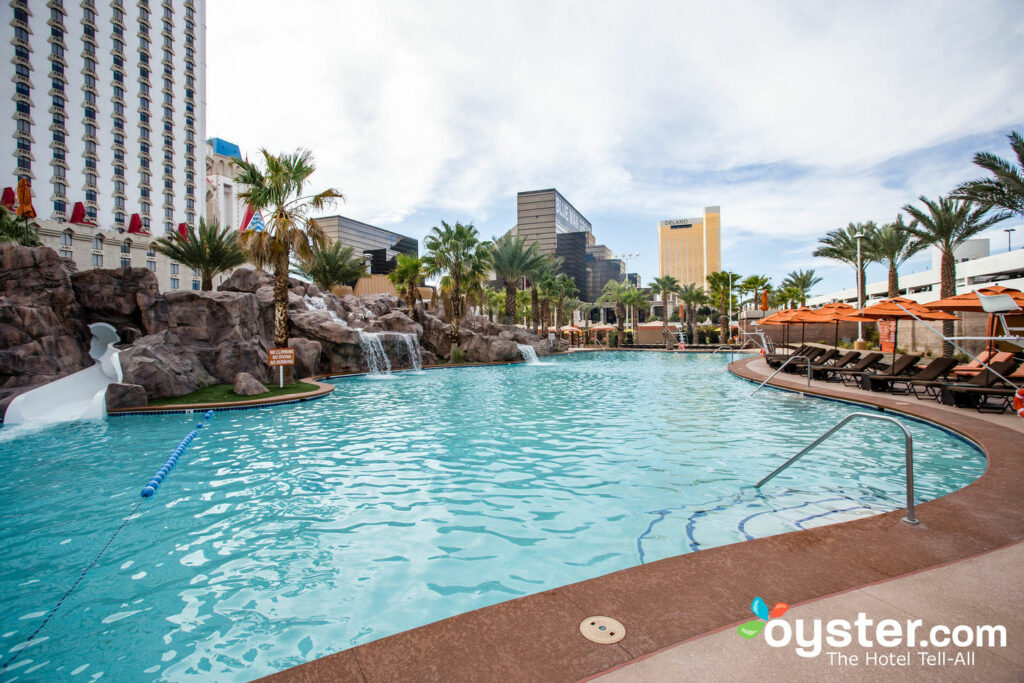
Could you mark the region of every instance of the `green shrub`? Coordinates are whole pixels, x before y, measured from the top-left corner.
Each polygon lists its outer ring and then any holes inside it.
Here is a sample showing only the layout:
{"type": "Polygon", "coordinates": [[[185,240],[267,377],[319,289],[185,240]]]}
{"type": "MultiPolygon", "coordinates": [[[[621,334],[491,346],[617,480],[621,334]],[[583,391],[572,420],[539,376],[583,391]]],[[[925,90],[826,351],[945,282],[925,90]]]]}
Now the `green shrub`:
{"type": "Polygon", "coordinates": [[[617,330],[613,330],[608,333],[607,341],[608,339],[608,346],[617,346],[618,336],[617,330]]]}
{"type": "Polygon", "coordinates": [[[720,336],[718,331],[714,329],[710,329],[708,333],[708,344],[720,344],[720,336]]]}
{"type": "Polygon", "coordinates": [[[633,334],[632,332],[626,331],[624,334],[625,341],[625,345],[632,345],[633,343],[633,334]]]}
{"type": "Polygon", "coordinates": [[[451,361],[454,363],[459,364],[464,362],[464,353],[460,347],[453,347],[451,354],[451,361]]]}

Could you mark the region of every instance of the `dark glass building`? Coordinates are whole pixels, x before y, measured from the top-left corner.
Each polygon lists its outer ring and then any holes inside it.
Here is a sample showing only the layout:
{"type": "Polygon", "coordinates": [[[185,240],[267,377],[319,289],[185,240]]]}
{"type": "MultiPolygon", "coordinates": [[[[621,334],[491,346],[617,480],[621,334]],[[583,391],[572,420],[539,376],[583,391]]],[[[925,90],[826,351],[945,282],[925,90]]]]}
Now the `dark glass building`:
{"type": "Polygon", "coordinates": [[[352,246],[357,253],[366,255],[371,274],[386,274],[392,272],[396,265],[396,257],[400,252],[418,257],[418,240],[339,215],[316,218],[317,223],[323,228],[332,241],[339,241],[346,246],[352,246]]]}
{"type": "Polygon", "coordinates": [[[556,234],[556,256],[562,259],[560,272],[569,275],[574,281],[578,290],[578,297],[584,297],[587,292],[587,232],[570,232],[556,234]]]}

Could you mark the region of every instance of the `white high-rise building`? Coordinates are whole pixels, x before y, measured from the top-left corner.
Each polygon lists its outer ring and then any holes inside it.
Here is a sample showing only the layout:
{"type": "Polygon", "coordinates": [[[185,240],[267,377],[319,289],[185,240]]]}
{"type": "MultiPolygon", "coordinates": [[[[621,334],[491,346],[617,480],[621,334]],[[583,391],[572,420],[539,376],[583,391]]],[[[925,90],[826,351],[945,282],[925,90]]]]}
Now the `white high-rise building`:
{"type": "Polygon", "coordinates": [[[0,187],[14,186],[22,175],[31,178],[35,208],[40,218],[71,219],[74,203],[83,201],[89,221],[104,229],[130,229],[133,214],[139,214],[143,229],[158,235],[183,223],[196,224],[205,213],[205,0],[10,0],[7,20],[0,22],[0,46],[8,46],[4,61],[14,67],[0,84],[0,97],[11,125],[0,136],[0,187]]]}

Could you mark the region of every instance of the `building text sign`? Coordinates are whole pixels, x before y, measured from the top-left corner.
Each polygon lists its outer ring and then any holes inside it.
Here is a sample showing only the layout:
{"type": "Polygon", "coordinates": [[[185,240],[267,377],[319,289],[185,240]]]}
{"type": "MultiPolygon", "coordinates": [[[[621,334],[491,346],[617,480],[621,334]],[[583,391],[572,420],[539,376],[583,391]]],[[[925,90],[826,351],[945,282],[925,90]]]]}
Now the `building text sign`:
{"type": "Polygon", "coordinates": [[[283,366],[291,366],[295,364],[295,354],[294,349],[288,348],[274,348],[268,350],[268,364],[270,367],[283,366]]]}

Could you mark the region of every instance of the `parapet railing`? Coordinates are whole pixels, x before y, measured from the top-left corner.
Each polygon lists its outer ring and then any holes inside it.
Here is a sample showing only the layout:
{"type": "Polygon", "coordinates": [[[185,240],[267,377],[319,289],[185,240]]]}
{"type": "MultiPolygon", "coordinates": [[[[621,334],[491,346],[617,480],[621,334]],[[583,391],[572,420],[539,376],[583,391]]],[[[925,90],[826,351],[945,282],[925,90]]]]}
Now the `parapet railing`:
{"type": "Polygon", "coordinates": [[[904,432],[905,446],[906,472],[906,515],[903,519],[905,523],[916,525],[920,522],[915,518],[912,437],[906,426],[900,421],[892,417],[866,412],[855,412],[846,417],[810,444],[758,482],[754,488],[760,488],[807,453],[819,445],[838,431],[855,418],[864,418],[887,421],[895,424],[904,432]]]}
{"type": "Polygon", "coordinates": [[[809,357],[805,355],[791,355],[765,380],[756,388],[751,392],[750,396],[754,395],[783,369],[788,364],[794,359],[801,358],[807,361],[807,385],[809,389],[811,385],[811,376],[812,372],[811,367],[811,361],[809,357]]]}

